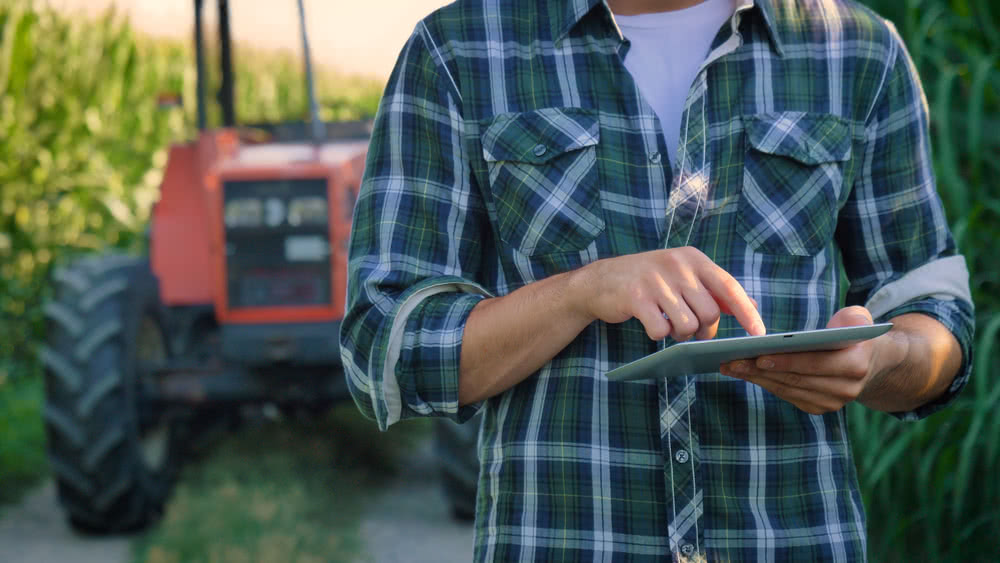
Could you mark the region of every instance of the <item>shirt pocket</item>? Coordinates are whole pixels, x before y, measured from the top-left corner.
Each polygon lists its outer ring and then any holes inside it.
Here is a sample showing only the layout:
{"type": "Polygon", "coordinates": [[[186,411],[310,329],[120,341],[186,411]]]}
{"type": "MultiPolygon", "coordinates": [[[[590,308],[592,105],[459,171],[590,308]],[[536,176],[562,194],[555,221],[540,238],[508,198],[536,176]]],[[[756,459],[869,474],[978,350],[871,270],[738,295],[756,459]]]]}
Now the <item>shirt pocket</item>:
{"type": "Polygon", "coordinates": [[[490,188],[495,204],[497,219],[496,229],[501,240],[526,255],[535,256],[557,252],[579,251],[587,247],[605,228],[600,200],[596,152],[599,139],[599,126],[596,111],[579,108],[544,108],[528,112],[500,114],[490,120],[482,135],[483,156],[487,164],[490,188]]]}
{"type": "Polygon", "coordinates": [[[762,253],[807,256],[815,255],[832,240],[836,226],[840,199],[844,184],[844,165],[851,157],[851,133],[848,123],[836,115],[796,112],[778,112],[743,117],[747,142],[742,189],[738,206],[738,230],[750,247],[762,253]]]}

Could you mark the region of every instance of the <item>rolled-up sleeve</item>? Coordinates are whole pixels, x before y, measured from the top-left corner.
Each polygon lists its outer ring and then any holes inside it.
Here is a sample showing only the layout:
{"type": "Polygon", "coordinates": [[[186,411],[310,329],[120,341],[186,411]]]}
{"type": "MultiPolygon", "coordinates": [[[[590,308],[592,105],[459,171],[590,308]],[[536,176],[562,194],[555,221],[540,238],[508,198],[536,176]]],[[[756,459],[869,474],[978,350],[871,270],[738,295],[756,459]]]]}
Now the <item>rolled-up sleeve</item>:
{"type": "Polygon", "coordinates": [[[848,200],[841,210],[837,235],[850,285],[847,296],[848,304],[866,305],[878,320],[887,320],[905,313],[922,313],[939,321],[956,337],[962,352],[962,365],[948,391],[941,397],[912,411],[892,414],[900,418],[914,420],[925,417],[949,404],[966,384],[971,374],[974,312],[968,284],[968,273],[949,230],[941,201],[937,193],[931,160],[927,103],[914,66],[895,30],[890,26],[889,62],[883,82],[866,121],[864,151],[859,172],[848,200]]]}
{"type": "Polygon", "coordinates": [[[402,419],[417,416],[445,416],[461,421],[474,415],[477,406],[458,407],[459,360],[465,323],[474,305],[491,294],[477,279],[480,270],[483,233],[489,230],[488,218],[472,176],[462,139],[463,125],[460,94],[432,38],[421,23],[404,48],[390,78],[376,118],[363,181],[355,209],[349,255],[347,309],[341,328],[341,354],[349,390],[362,413],[376,420],[381,430],[402,419]]]}

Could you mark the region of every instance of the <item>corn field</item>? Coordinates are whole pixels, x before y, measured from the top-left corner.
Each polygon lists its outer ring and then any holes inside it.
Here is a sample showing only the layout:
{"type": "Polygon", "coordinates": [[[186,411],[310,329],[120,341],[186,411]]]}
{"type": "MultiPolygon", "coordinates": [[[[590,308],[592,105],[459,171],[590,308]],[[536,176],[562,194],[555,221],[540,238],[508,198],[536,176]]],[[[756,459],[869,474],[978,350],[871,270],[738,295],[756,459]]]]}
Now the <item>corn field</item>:
{"type": "MultiPolygon", "coordinates": [[[[17,472],[9,468],[22,461],[21,471],[45,471],[22,460],[42,459],[40,421],[14,420],[4,407],[17,404],[20,412],[33,412],[11,382],[39,380],[33,351],[42,329],[40,306],[51,265],[69,256],[110,246],[140,250],[151,205],[155,201],[169,142],[193,137],[195,76],[192,52],[187,43],[143,38],[112,13],[97,21],[74,21],[21,0],[0,0],[0,441],[0,482],[17,472]],[[158,92],[180,92],[183,107],[161,108],[156,103],[158,92]],[[34,438],[18,441],[31,426],[34,438]]],[[[852,405],[849,412],[854,450],[868,512],[870,558],[875,561],[983,560],[1000,557],[995,531],[1000,525],[1000,379],[996,374],[1000,325],[1000,263],[989,249],[1000,240],[1000,24],[1000,9],[990,0],[866,0],[866,4],[896,23],[920,71],[931,109],[935,171],[954,234],[969,263],[978,321],[973,378],[965,392],[949,409],[919,423],[907,423],[852,405]]],[[[237,47],[237,115],[245,122],[303,118],[307,107],[300,62],[292,55],[253,52],[237,47]]],[[[377,107],[381,83],[321,71],[317,79],[324,119],[371,117],[377,107]]],[[[218,113],[209,113],[210,122],[218,122],[218,113]]]]}

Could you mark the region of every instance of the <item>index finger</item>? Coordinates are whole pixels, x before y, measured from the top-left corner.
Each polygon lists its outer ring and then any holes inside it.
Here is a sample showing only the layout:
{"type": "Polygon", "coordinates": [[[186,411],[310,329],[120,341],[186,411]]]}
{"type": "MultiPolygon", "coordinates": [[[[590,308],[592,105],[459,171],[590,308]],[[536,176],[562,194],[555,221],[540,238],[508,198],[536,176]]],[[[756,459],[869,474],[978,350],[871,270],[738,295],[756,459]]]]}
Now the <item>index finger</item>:
{"type": "Polygon", "coordinates": [[[713,262],[709,262],[710,266],[702,270],[700,277],[706,289],[719,301],[725,306],[750,335],[759,336],[764,335],[766,331],[763,321],[753,301],[748,295],[740,283],[731,275],[713,262]]]}

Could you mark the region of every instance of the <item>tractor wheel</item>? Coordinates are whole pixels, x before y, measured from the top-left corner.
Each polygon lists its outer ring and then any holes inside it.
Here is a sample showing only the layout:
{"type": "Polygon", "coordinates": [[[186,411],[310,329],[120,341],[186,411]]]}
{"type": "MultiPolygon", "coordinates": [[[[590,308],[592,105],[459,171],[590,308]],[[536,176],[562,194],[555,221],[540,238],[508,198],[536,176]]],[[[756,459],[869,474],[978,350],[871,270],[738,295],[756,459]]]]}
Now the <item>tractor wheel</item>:
{"type": "Polygon", "coordinates": [[[481,418],[477,416],[464,424],[460,425],[447,420],[439,419],[435,421],[435,449],[439,465],[444,496],[455,519],[463,521],[472,521],[475,516],[475,511],[479,466],[477,450],[478,431],[481,418]]]}
{"type": "Polygon", "coordinates": [[[143,400],[142,385],[149,382],[154,368],[168,360],[169,346],[157,284],[146,259],[112,255],[85,259],[55,271],[55,298],[44,307],[48,322],[47,342],[39,352],[45,368],[46,403],[44,409],[50,463],[56,480],[60,499],[72,526],[87,533],[114,533],[137,530],[154,521],[160,514],[180,464],[179,435],[162,410],[143,400]]]}

